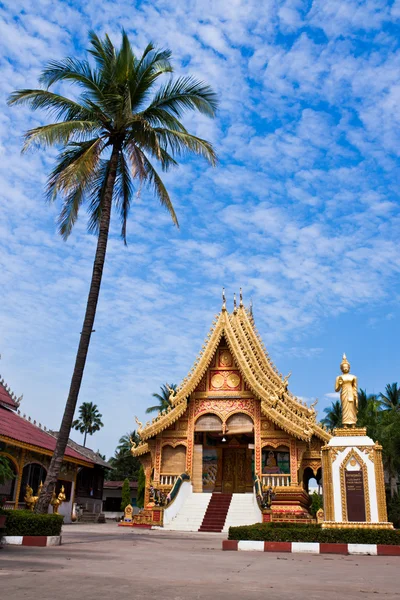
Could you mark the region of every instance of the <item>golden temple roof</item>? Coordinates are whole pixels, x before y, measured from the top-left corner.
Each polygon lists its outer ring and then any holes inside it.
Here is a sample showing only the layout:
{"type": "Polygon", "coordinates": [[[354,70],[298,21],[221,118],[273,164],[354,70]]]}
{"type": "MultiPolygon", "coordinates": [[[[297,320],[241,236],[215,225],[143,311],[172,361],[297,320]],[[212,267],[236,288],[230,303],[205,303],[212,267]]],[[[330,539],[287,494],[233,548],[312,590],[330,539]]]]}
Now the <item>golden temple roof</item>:
{"type": "MultiPolygon", "coordinates": [[[[322,426],[317,423],[315,410],[306,406],[288,390],[288,377],[283,378],[272,362],[256,329],[252,313],[245,309],[241,299],[240,306],[230,313],[225,309],[225,302],[220,313],[216,317],[199,354],[187,377],[185,377],[175,392],[171,391],[170,400],[172,407],[154,419],[144,427],[138,422],[139,427],[138,432],[143,442],[156,435],[174,423],[186,411],[189,397],[195,390],[209,367],[222,338],[224,337],[238,368],[252,393],[261,401],[261,412],[280,428],[301,440],[310,440],[313,435],[327,442],[331,436],[322,426]]],[[[141,444],[132,452],[136,455],[144,453],[141,444]]]]}

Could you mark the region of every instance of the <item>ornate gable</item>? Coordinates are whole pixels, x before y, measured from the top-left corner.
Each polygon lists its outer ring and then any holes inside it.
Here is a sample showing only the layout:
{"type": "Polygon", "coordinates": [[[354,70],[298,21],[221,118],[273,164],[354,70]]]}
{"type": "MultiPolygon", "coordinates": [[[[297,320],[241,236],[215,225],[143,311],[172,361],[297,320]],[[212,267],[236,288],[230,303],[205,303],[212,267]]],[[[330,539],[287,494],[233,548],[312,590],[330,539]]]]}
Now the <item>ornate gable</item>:
{"type": "Polygon", "coordinates": [[[261,413],[277,426],[295,437],[304,440],[311,440],[313,435],[324,441],[330,440],[330,434],[317,423],[315,410],[306,406],[288,390],[288,377],[283,378],[272,362],[255,327],[253,317],[244,307],[241,300],[239,307],[229,314],[224,306],[214,321],[200,352],[191,370],[178,387],[176,393],[171,393],[170,399],[173,407],[166,412],[159,415],[144,427],[139,421],[138,433],[144,441],[156,435],[168,427],[182,416],[186,410],[190,396],[199,397],[233,397],[238,396],[258,399],[261,403],[261,413]]]}

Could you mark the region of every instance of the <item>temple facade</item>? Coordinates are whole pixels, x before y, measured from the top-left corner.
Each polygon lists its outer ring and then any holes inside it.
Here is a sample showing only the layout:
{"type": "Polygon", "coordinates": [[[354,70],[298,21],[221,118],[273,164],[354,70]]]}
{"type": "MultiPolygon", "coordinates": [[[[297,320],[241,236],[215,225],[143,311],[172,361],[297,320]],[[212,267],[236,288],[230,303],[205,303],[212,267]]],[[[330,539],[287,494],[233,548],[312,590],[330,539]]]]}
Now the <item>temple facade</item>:
{"type": "Polygon", "coordinates": [[[310,517],[308,510],[309,504],[308,483],[311,478],[321,479],[321,448],[332,436],[317,422],[314,407],[308,407],[288,390],[288,377],[283,377],[274,366],[256,329],[252,313],[245,308],[240,297],[240,304],[230,313],[226,310],[225,301],[220,313],[216,317],[192,369],[179,386],[170,396],[171,407],[144,426],[137,420],[141,443],[131,451],[142,460],[146,476],[145,506],[154,504],[149,494],[155,490],[162,494],[169,494],[179,475],[185,473],[190,479],[193,494],[253,494],[256,482],[261,490],[273,489],[272,512],[275,518],[310,517]]]}

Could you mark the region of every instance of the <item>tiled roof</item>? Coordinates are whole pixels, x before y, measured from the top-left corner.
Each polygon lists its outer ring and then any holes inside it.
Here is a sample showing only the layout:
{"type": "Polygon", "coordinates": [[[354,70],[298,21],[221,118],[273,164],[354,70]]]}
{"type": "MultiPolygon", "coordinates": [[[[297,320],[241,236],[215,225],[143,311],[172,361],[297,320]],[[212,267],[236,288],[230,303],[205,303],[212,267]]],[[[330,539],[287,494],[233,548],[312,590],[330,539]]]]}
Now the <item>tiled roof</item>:
{"type": "Polygon", "coordinates": [[[8,406],[15,409],[18,408],[18,404],[11,394],[9,388],[7,390],[5,382],[0,377],[0,404],[3,405],[8,406]]]}
{"type": "MultiPolygon", "coordinates": [[[[69,440],[68,445],[75,450],[88,459],[92,462],[100,466],[111,469],[114,468],[106,461],[96,452],[89,448],[85,447],[70,439],[69,440]]],[[[57,438],[58,432],[50,432],[57,438]]]]}
{"type": "MultiPolygon", "coordinates": [[[[50,451],[54,451],[56,443],[55,437],[19,415],[15,412],[0,405],[0,434],[21,442],[23,442],[50,451]]],[[[73,448],[67,447],[65,456],[86,462],[90,464],[94,462],[82,454],[78,452],[73,448]]]]}
{"type": "MultiPolygon", "coordinates": [[[[123,483],[125,482],[121,481],[104,481],[104,483],[103,487],[109,489],[122,489],[123,483]]],[[[131,481],[130,480],[129,485],[131,489],[137,489],[138,485],[138,481],[131,481]]]]}

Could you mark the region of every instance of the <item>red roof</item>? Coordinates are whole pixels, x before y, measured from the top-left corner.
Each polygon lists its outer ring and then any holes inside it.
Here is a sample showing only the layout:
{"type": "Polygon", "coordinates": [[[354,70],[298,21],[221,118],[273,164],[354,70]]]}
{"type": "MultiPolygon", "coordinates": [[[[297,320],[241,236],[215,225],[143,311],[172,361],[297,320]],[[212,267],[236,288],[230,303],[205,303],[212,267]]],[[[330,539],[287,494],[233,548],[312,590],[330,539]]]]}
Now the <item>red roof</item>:
{"type": "MultiPolygon", "coordinates": [[[[1,406],[0,407],[0,434],[21,442],[27,443],[50,451],[54,451],[56,443],[55,437],[36,426],[16,413],[1,406]]],[[[80,460],[90,464],[94,464],[91,460],[71,448],[67,447],[65,456],[80,460]]]]}
{"type": "Polygon", "coordinates": [[[15,409],[18,408],[18,405],[12,397],[10,393],[6,390],[5,386],[0,381],[0,404],[6,405],[11,407],[15,409]]]}
{"type": "MultiPolygon", "coordinates": [[[[103,487],[109,489],[122,489],[122,488],[124,481],[104,481],[103,487]]],[[[138,481],[129,481],[129,487],[132,489],[136,489],[138,486],[138,481]]]]}

